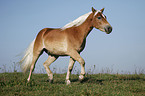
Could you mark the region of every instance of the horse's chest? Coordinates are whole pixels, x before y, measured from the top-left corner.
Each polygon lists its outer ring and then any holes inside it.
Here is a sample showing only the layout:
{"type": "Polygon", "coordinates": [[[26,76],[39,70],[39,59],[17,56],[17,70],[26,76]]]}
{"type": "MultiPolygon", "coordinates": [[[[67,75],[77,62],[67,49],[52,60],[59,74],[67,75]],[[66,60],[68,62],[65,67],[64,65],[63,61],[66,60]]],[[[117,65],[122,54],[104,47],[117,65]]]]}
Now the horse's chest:
{"type": "Polygon", "coordinates": [[[86,39],[84,39],[83,42],[81,42],[77,48],[78,53],[79,52],[83,51],[84,47],[85,49],[86,39]]]}

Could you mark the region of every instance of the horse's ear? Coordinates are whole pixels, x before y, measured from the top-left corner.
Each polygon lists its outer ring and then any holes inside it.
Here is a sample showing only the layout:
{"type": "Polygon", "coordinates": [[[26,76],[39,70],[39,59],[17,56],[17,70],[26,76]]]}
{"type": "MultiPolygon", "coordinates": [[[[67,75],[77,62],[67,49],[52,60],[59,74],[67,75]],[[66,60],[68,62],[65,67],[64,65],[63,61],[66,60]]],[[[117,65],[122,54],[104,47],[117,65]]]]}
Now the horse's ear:
{"type": "Polygon", "coordinates": [[[92,11],[93,13],[97,11],[92,7],[92,11]]]}
{"type": "Polygon", "coordinates": [[[103,7],[100,11],[103,13],[104,9],[103,7]]]}

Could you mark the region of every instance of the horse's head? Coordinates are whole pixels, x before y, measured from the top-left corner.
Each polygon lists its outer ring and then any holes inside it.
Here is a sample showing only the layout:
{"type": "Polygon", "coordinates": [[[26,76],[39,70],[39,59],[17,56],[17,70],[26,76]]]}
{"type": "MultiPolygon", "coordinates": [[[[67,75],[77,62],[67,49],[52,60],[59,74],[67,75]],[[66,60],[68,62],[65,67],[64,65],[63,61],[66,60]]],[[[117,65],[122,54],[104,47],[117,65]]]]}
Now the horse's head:
{"type": "Polygon", "coordinates": [[[104,8],[100,10],[95,10],[92,6],[92,11],[94,15],[92,21],[93,19],[92,23],[93,21],[93,27],[94,27],[102,31],[107,33],[107,34],[111,33],[112,29],[112,27],[108,22],[105,15],[103,15],[104,8]]]}

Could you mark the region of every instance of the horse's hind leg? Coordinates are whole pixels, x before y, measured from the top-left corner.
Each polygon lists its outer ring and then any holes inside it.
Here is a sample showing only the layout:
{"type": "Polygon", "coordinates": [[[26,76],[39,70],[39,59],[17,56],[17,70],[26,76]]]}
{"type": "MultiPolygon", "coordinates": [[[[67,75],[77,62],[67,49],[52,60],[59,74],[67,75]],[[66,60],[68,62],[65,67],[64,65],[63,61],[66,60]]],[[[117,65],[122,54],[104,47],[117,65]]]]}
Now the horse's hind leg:
{"type": "MultiPolygon", "coordinates": [[[[38,47],[34,46],[33,53],[33,57],[31,65],[30,70],[29,76],[27,80],[28,80],[29,83],[30,79],[30,78],[33,71],[36,63],[38,59],[43,52],[43,48],[40,46],[38,47]]],[[[36,43],[36,45],[37,45],[37,44],[36,43]]]]}
{"type": "Polygon", "coordinates": [[[29,83],[31,75],[37,61],[40,55],[40,54],[35,55],[37,54],[34,55],[33,53],[33,59],[31,64],[29,76],[27,80],[29,83]]]}
{"type": "Polygon", "coordinates": [[[52,63],[59,57],[57,56],[53,56],[49,55],[48,59],[43,63],[45,64],[43,64],[45,68],[49,78],[49,82],[52,83],[53,81],[53,74],[49,67],[51,64],[52,63]]]}

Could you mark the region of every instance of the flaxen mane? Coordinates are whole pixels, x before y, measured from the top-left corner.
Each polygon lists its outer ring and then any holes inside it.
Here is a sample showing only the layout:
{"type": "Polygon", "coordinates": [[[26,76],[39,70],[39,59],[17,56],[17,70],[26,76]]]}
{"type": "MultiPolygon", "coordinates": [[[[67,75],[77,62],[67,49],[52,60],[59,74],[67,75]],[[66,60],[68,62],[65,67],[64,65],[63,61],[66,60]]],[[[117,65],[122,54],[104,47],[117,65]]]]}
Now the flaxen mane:
{"type": "Polygon", "coordinates": [[[61,29],[63,30],[74,26],[78,26],[82,24],[92,12],[88,12],[90,13],[87,13],[79,17],[73,21],[67,24],[63,27],[61,29]]]}

